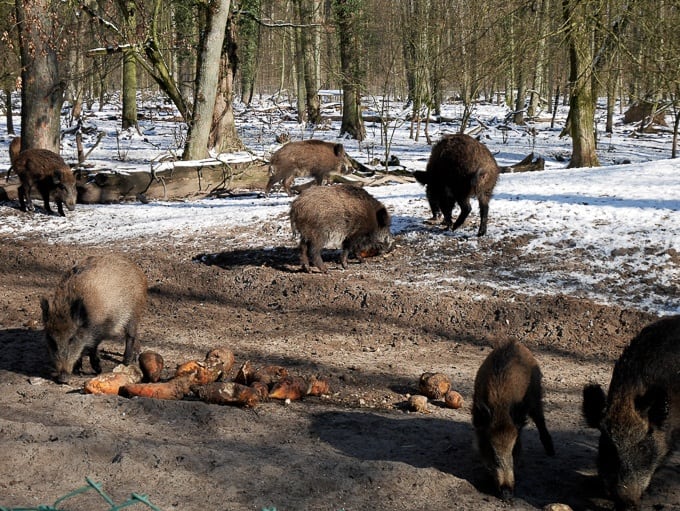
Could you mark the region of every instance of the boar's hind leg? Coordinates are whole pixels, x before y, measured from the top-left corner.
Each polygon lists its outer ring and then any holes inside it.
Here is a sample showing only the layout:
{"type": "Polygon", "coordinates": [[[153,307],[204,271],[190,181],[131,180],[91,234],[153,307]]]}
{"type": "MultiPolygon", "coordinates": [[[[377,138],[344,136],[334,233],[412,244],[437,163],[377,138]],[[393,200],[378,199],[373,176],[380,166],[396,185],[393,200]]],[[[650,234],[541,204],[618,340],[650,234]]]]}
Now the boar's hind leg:
{"type": "Polygon", "coordinates": [[[322,259],[321,254],[321,247],[310,241],[308,241],[308,253],[311,258],[312,264],[318,268],[322,273],[327,273],[327,268],[322,259]]]}
{"type": "Polygon", "coordinates": [[[310,261],[309,259],[311,255],[312,264],[318,268],[325,274],[327,270],[321,258],[320,251],[311,241],[302,239],[300,243],[300,261],[303,272],[311,273],[310,261]]]}
{"type": "Polygon", "coordinates": [[[538,410],[533,410],[530,415],[536,426],[539,433],[540,440],[547,455],[551,456],[555,455],[555,452],[552,439],[545,422],[542,407],[539,406],[538,410]]]}
{"type": "Polygon", "coordinates": [[[489,197],[482,196],[478,199],[480,211],[480,224],[477,236],[482,236],[486,234],[488,217],[489,207],[489,197]]]}
{"type": "Polygon", "coordinates": [[[20,203],[20,207],[21,211],[34,211],[34,207],[33,203],[31,199],[31,188],[24,185],[21,185],[18,190],[18,194],[20,203]]]}
{"type": "Polygon", "coordinates": [[[458,228],[464,223],[471,211],[471,206],[469,198],[467,199],[458,201],[461,211],[455,222],[451,227],[452,231],[458,228]]]}

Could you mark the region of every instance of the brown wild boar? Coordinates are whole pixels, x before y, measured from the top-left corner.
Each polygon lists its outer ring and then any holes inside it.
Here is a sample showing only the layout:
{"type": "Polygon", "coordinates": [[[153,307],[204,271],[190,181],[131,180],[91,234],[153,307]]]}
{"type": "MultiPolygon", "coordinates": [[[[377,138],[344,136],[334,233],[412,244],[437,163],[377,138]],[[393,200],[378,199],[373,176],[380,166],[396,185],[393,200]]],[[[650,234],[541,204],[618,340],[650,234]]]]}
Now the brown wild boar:
{"type": "Polygon", "coordinates": [[[607,396],[598,384],[589,384],[584,389],[583,413],[589,426],[599,428],[600,434],[597,462],[598,472],[606,490],[615,501],[617,509],[638,509],[643,493],[649,485],[653,475],[680,437],[680,315],[662,319],[646,327],[631,341],[615,364],[607,396]]]}
{"type": "Polygon", "coordinates": [[[347,260],[350,252],[362,263],[364,253],[378,254],[392,250],[393,239],[390,230],[391,220],[385,206],[361,188],[344,184],[322,187],[312,187],[304,191],[291,203],[290,216],[292,231],[300,234],[300,255],[302,270],[311,272],[309,260],[311,257],[312,264],[325,273],[327,269],[321,257],[321,249],[326,248],[342,248],[341,263],[343,268],[347,268],[347,260]]]}
{"type": "Polygon", "coordinates": [[[495,349],[489,354],[480,367],[475,378],[472,411],[472,420],[476,435],[479,452],[484,464],[492,476],[499,494],[504,501],[513,497],[515,483],[514,464],[520,452],[520,433],[529,416],[536,425],[545,452],[550,456],[554,455],[553,443],[545,423],[542,400],[541,372],[538,363],[526,347],[516,342],[510,342],[495,349]]]}
{"type": "Polygon", "coordinates": [[[480,224],[477,236],[485,235],[487,227],[489,204],[500,170],[494,157],[485,145],[464,133],[444,136],[433,148],[425,171],[417,171],[413,174],[417,181],[426,186],[426,194],[434,220],[438,218],[440,211],[444,218],[444,224],[453,231],[463,224],[471,211],[470,198],[476,195],[480,210],[480,224]],[[452,225],[452,211],[457,203],[461,209],[460,214],[452,225]]]}
{"type": "Polygon", "coordinates": [[[38,190],[43,199],[46,212],[52,214],[49,202],[51,195],[56,202],[59,215],[64,216],[63,203],[71,212],[75,209],[77,194],[75,177],[70,168],[59,155],[51,151],[43,149],[27,149],[19,154],[16,158],[13,167],[20,179],[21,184],[18,190],[21,211],[29,210],[33,212],[34,208],[31,196],[34,188],[38,190]]]}
{"type": "Polygon", "coordinates": [[[353,167],[346,153],[342,144],[336,144],[319,140],[305,140],[303,141],[289,142],[275,152],[272,156],[269,166],[270,177],[265,189],[265,195],[268,195],[275,184],[281,182],[284,189],[288,195],[292,195],[291,186],[295,178],[301,176],[311,176],[315,178],[316,184],[321,185],[331,172],[346,174],[350,173],[353,167]]]}
{"type": "Polygon", "coordinates": [[[9,146],[10,167],[9,168],[6,175],[6,181],[9,181],[12,169],[17,158],[21,151],[21,137],[15,137],[11,142],[9,146]]]}
{"type": "Polygon", "coordinates": [[[65,274],[57,286],[52,297],[40,300],[48,349],[58,382],[65,383],[74,370],[80,371],[83,356],[88,355],[93,370],[97,373],[102,372],[97,348],[104,339],[125,338],[124,364],[128,365],[134,362],[140,350],[140,344],[137,338],[137,329],[146,304],[147,292],[147,279],[139,267],[123,256],[112,254],[100,256],[91,256],[76,265],[65,274]]]}

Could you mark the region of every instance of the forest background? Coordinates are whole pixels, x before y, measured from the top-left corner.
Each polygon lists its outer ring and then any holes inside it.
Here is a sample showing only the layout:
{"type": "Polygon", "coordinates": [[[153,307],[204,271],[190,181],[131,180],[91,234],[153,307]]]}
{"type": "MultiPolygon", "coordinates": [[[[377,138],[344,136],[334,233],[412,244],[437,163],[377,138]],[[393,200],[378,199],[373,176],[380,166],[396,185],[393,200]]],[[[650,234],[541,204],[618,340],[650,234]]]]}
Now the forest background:
{"type": "Polygon", "coordinates": [[[571,167],[597,166],[595,112],[597,99],[605,100],[609,132],[616,105],[643,105],[649,121],[639,127],[644,130],[657,113],[672,114],[674,137],[671,156],[675,158],[680,111],[680,2],[676,0],[487,0],[295,0],[189,1],[135,0],[97,1],[7,0],[0,2],[0,20],[3,43],[0,47],[0,83],[9,133],[13,132],[11,91],[21,88],[22,147],[42,147],[58,151],[60,131],[78,126],[83,104],[99,103],[100,107],[121,92],[123,129],[138,125],[137,104],[141,96],[162,90],[189,126],[182,157],[187,160],[205,157],[209,151],[222,152],[243,149],[234,125],[233,104],[236,99],[248,105],[257,94],[295,100],[300,123],[322,124],[319,90],[336,90],[342,94],[342,134],[360,140],[365,136],[361,102],[372,101],[386,123],[390,101],[406,101],[413,139],[427,133],[428,122],[439,120],[442,102],[457,101],[464,105],[459,130],[466,130],[475,101],[506,102],[512,109],[512,121],[521,125],[528,119],[552,113],[560,102],[571,107],[563,133],[572,137],[571,167]]]}

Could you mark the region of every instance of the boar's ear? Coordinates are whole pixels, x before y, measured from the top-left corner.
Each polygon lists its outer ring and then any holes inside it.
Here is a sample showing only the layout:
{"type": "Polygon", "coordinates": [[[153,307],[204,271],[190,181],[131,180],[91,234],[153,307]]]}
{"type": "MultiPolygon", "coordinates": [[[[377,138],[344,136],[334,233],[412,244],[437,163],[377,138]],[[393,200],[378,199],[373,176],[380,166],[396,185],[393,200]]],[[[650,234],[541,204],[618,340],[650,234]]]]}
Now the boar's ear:
{"type": "Polygon", "coordinates": [[[642,417],[646,416],[649,422],[658,428],[663,426],[670,412],[670,404],[666,390],[658,385],[650,387],[644,395],[635,397],[635,406],[642,417]]]}
{"type": "Polygon", "coordinates": [[[390,223],[389,213],[387,212],[386,208],[382,207],[376,211],[376,215],[378,226],[382,228],[385,227],[389,227],[390,223]]]}
{"type": "Polygon", "coordinates": [[[43,324],[46,324],[48,319],[49,313],[49,303],[47,299],[43,297],[40,303],[42,312],[43,324]]]}
{"type": "Polygon", "coordinates": [[[589,384],[584,387],[583,392],[583,414],[589,427],[598,428],[603,417],[606,405],[606,397],[603,390],[599,384],[589,384]]]}
{"type": "Polygon", "coordinates": [[[88,315],[87,310],[82,299],[78,298],[72,302],[70,310],[72,320],[78,325],[82,327],[86,327],[88,323],[88,315]]]}
{"type": "Polygon", "coordinates": [[[491,423],[492,415],[490,408],[485,404],[475,404],[473,410],[473,425],[475,429],[488,427],[491,423]]]}
{"type": "Polygon", "coordinates": [[[344,145],[339,143],[334,145],[334,153],[336,157],[341,157],[344,153],[344,145]]]}

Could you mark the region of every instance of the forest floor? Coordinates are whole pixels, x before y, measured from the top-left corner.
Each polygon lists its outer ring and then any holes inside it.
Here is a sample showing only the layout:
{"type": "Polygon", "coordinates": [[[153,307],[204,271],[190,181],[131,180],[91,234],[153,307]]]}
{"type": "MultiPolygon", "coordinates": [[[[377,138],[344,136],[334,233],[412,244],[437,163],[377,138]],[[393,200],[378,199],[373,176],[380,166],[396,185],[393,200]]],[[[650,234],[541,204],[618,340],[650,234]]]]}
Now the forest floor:
{"type": "MultiPolygon", "coordinates": [[[[419,510],[539,509],[551,503],[564,503],[575,509],[611,509],[595,478],[596,431],[587,429],[581,415],[581,390],[591,380],[608,385],[613,364],[629,340],[656,316],[638,310],[564,296],[494,289],[475,283],[473,276],[501,257],[521,265],[515,240],[506,240],[487,255],[450,241],[456,264],[430,253],[415,237],[399,240],[394,252],[340,269],[336,251],[324,254],[331,262],[328,274],[300,273],[295,244],[267,248],[233,247],[228,240],[241,238],[243,228],[224,227],[185,237],[111,243],[103,247],[48,243],[29,236],[0,242],[0,450],[0,506],[25,507],[51,503],[84,484],[86,476],[100,483],[117,503],[134,493],[144,494],[162,510],[419,510]],[[279,364],[300,375],[320,374],[331,382],[331,394],[287,403],[272,400],[250,409],[209,404],[190,398],[178,401],[86,395],[81,388],[90,375],[75,376],[67,386],[52,382],[42,331],[39,297],[50,294],[63,272],[86,255],[123,251],[144,269],[150,284],[148,311],[139,329],[143,348],[157,351],[166,359],[166,377],[178,363],[202,358],[211,347],[228,347],[236,356],[234,372],[248,359],[256,366],[279,364]],[[558,452],[554,458],[545,456],[532,422],[525,427],[514,502],[506,505],[497,499],[475,451],[470,416],[473,381],[479,365],[495,345],[510,339],[519,339],[533,351],[544,373],[546,419],[558,452]],[[446,373],[466,401],[457,411],[431,401],[428,413],[407,412],[403,403],[416,392],[419,376],[425,371],[446,373]],[[468,277],[451,279],[459,271],[468,277]]],[[[680,510],[679,459],[677,453],[657,474],[643,501],[645,509],[680,510]]],[[[90,492],[67,501],[70,511],[106,509],[99,497],[90,492]]],[[[105,372],[122,360],[123,344],[106,341],[101,346],[105,372]]],[[[24,214],[9,205],[0,207],[3,216],[24,214]]]]}

